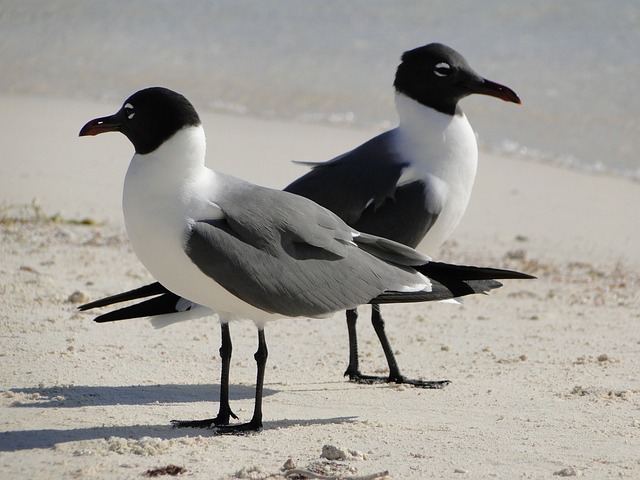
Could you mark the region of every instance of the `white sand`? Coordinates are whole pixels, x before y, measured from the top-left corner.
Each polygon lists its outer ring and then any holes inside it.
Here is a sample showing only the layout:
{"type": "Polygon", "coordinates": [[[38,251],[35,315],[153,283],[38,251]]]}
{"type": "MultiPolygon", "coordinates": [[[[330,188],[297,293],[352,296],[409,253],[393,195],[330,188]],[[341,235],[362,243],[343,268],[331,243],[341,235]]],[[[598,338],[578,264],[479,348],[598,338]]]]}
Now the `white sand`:
{"type": "MultiPolygon", "coordinates": [[[[267,326],[270,353],[265,386],[265,430],[257,436],[217,438],[211,431],[171,430],[168,420],[211,417],[217,411],[219,327],[211,318],[155,331],[146,320],[100,325],[92,322],[93,314],[78,314],[68,297],[78,290],[96,299],[152,280],[129,249],[120,212],[121,185],[132,147],[118,134],[78,139],[77,132],[87,120],[113,112],[119,106],[37,98],[0,97],[0,202],[4,202],[0,227],[1,358],[0,401],[0,470],[2,478],[139,478],[149,469],[175,464],[193,478],[276,478],[289,456],[303,469],[321,466],[325,474],[366,475],[388,470],[392,478],[551,478],[581,474],[589,478],[640,478],[640,216],[640,185],[623,179],[587,175],[482,153],[472,204],[453,239],[434,258],[520,269],[540,276],[537,281],[513,281],[487,297],[469,298],[462,307],[437,304],[386,307],[387,326],[402,369],[409,376],[453,381],[439,392],[391,386],[357,386],[342,379],[347,357],[346,327],[340,315],[331,320],[284,320],[267,326]],[[30,203],[35,197],[45,215],[60,213],[65,221],[56,224],[15,206],[30,203]],[[322,447],[328,443],[356,453],[343,460],[321,460],[322,447]],[[88,217],[101,224],[87,227],[70,222],[88,217]]],[[[277,188],[306,171],[290,160],[321,161],[355,146],[375,133],[205,114],[210,166],[277,188]]],[[[246,421],[253,408],[255,329],[248,323],[231,325],[235,346],[231,375],[232,408],[246,421]]],[[[360,322],[364,372],[378,371],[386,364],[368,321],[360,322]]]]}

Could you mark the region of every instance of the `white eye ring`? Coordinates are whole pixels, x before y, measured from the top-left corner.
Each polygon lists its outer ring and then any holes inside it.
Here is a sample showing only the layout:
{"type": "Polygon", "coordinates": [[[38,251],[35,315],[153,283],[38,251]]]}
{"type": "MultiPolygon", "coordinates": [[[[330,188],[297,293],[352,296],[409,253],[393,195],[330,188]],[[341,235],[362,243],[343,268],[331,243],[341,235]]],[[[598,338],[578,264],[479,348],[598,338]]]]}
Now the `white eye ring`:
{"type": "Polygon", "coordinates": [[[130,103],[126,103],[128,104],[125,104],[123,108],[124,108],[125,112],[129,112],[127,113],[127,117],[129,120],[131,119],[135,116],[135,112],[133,107],[130,103]]]}
{"type": "Polygon", "coordinates": [[[448,63],[444,62],[440,62],[435,66],[434,71],[435,75],[436,75],[440,77],[446,77],[450,73],[451,67],[448,63]]]}

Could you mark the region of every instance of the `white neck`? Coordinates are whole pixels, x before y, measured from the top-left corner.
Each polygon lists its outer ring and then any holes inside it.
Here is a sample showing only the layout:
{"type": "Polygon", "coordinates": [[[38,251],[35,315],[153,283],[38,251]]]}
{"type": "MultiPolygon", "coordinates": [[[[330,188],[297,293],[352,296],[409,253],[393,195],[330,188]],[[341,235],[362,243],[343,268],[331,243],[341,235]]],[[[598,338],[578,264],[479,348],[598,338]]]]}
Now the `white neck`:
{"type": "Polygon", "coordinates": [[[397,146],[404,157],[410,159],[420,168],[439,176],[448,177],[447,171],[452,168],[457,169],[463,167],[465,171],[464,177],[471,177],[472,182],[475,175],[477,162],[477,145],[475,135],[464,113],[460,110],[454,115],[445,114],[425,106],[402,94],[396,93],[396,107],[399,118],[399,126],[397,130],[397,146]]]}
{"type": "Polygon", "coordinates": [[[181,222],[192,204],[194,185],[205,179],[210,171],[204,166],[206,145],[204,130],[201,126],[183,128],[153,152],[145,155],[134,154],[125,177],[123,193],[123,211],[128,232],[135,249],[137,241],[154,221],[167,221],[171,219],[177,223],[181,222]]]}
{"type": "Polygon", "coordinates": [[[156,182],[161,181],[166,186],[165,182],[176,183],[184,180],[204,167],[206,148],[206,141],[203,126],[188,126],[177,132],[154,151],[145,155],[134,155],[126,176],[142,173],[146,176],[153,176],[156,182]]]}

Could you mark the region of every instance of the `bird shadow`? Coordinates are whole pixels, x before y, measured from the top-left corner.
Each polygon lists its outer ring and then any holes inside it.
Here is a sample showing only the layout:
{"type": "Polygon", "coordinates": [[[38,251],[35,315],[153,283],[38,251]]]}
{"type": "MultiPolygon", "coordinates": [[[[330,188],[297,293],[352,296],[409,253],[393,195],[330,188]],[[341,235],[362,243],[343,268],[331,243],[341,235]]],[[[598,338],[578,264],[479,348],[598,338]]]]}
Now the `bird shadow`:
{"type": "MultiPolygon", "coordinates": [[[[36,387],[14,388],[7,390],[15,394],[28,395],[28,401],[17,400],[12,403],[10,407],[25,408],[74,408],[84,406],[130,405],[140,405],[158,403],[182,403],[204,401],[218,398],[220,393],[220,386],[209,384],[160,384],[156,385],[124,386],[56,386],[40,388],[36,387]]],[[[230,400],[250,399],[254,397],[255,386],[233,385],[230,388],[230,400]]],[[[278,390],[265,388],[263,392],[264,397],[275,394],[278,390]]]]}
{"type": "MultiPolygon", "coordinates": [[[[17,399],[7,408],[74,408],[116,405],[144,405],[158,402],[169,403],[181,403],[207,401],[218,397],[220,390],[219,385],[206,384],[202,385],[166,384],[146,386],[67,386],[11,388],[5,391],[30,396],[26,401],[17,399]]],[[[114,437],[138,440],[144,437],[151,437],[169,440],[197,435],[206,436],[217,436],[214,429],[174,428],[169,423],[156,425],[101,426],[71,429],[32,429],[0,432],[0,452],[12,452],[24,450],[52,448],[59,444],[80,441],[106,439],[114,437]]],[[[353,422],[356,417],[337,417],[325,419],[288,419],[265,422],[265,429],[279,429],[300,426],[307,426],[353,422]]],[[[254,386],[231,385],[230,401],[254,398],[255,390],[254,386]]],[[[277,393],[277,389],[265,388],[262,395],[267,396],[277,393]]]]}
{"type": "MultiPolygon", "coordinates": [[[[34,449],[49,449],[64,443],[94,440],[107,440],[113,437],[131,440],[139,440],[145,437],[159,438],[163,440],[169,440],[195,436],[210,437],[217,436],[215,429],[174,428],[169,424],[157,425],[137,425],[80,428],[74,429],[54,429],[24,430],[0,432],[0,452],[13,452],[34,449]]],[[[338,424],[354,422],[356,417],[335,417],[337,418],[296,420],[290,419],[264,423],[264,429],[278,429],[294,427],[308,427],[316,425],[338,424]]]]}

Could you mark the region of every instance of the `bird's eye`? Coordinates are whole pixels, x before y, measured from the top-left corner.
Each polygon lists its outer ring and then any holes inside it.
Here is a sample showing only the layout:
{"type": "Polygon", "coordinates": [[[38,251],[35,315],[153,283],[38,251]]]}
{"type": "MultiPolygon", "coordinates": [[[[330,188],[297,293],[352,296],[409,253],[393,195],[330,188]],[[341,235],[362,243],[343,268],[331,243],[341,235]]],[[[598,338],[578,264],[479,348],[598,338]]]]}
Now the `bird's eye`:
{"type": "Polygon", "coordinates": [[[126,115],[129,120],[131,120],[135,115],[134,107],[129,103],[126,103],[123,108],[126,115]]]}
{"type": "Polygon", "coordinates": [[[434,71],[435,75],[440,77],[444,77],[448,76],[451,72],[451,67],[448,63],[444,62],[440,62],[435,66],[434,71]]]}

